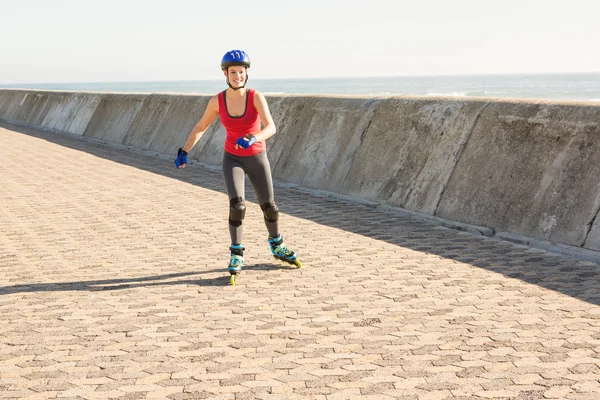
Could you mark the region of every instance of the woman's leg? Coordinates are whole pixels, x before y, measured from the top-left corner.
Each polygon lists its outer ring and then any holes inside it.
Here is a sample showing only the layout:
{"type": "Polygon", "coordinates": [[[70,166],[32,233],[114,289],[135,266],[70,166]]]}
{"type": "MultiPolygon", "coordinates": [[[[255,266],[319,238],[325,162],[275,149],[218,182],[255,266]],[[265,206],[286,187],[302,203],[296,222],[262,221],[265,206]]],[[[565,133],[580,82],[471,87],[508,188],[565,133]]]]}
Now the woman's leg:
{"type": "Polygon", "coordinates": [[[245,216],[244,189],[244,185],[245,173],[242,167],[235,157],[225,152],[223,157],[222,168],[223,175],[230,203],[229,216],[229,228],[232,245],[241,245],[243,236],[243,220],[245,216]]]}
{"type": "Polygon", "coordinates": [[[287,247],[283,241],[283,237],[279,232],[279,227],[278,223],[279,213],[278,208],[274,201],[274,193],[270,166],[265,150],[263,152],[248,158],[248,162],[245,162],[245,168],[256,193],[257,199],[263,212],[265,223],[269,232],[268,242],[272,253],[277,258],[288,263],[301,267],[301,263],[297,260],[296,253],[287,247]]]}
{"type": "Polygon", "coordinates": [[[279,214],[278,209],[274,201],[274,192],[270,164],[265,151],[248,158],[246,167],[247,173],[256,195],[259,204],[263,212],[265,224],[270,236],[274,237],[279,234],[279,229],[278,220],[279,214]]]}

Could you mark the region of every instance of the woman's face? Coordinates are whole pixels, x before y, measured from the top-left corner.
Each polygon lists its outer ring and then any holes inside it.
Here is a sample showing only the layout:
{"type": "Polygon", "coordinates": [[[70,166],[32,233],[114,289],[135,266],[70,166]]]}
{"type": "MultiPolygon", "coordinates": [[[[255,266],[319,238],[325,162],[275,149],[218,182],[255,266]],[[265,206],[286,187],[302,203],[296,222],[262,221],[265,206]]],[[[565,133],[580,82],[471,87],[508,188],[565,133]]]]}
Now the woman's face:
{"type": "Polygon", "coordinates": [[[246,81],[246,67],[242,66],[230,66],[224,73],[227,77],[231,86],[236,87],[243,87],[246,81]]]}

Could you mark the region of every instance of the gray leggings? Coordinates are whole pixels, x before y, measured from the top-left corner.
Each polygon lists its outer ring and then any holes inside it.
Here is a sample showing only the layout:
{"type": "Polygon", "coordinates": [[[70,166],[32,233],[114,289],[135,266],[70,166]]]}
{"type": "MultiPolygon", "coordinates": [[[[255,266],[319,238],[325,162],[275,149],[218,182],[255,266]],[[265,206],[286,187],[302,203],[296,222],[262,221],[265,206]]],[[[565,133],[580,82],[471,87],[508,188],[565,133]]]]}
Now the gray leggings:
{"type": "Polygon", "coordinates": [[[245,195],[245,175],[247,174],[255,192],[258,201],[265,216],[265,223],[270,236],[276,237],[279,233],[277,217],[278,218],[277,208],[274,203],[274,193],[270,165],[267,155],[265,151],[252,156],[239,156],[233,155],[225,151],[223,156],[222,165],[222,170],[230,202],[230,210],[235,210],[230,212],[229,227],[232,244],[242,244],[243,228],[242,221],[244,217],[245,209],[244,203],[245,195]],[[233,217],[236,221],[232,221],[232,215],[236,214],[235,207],[238,209],[243,208],[240,219],[240,211],[233,217]]]}

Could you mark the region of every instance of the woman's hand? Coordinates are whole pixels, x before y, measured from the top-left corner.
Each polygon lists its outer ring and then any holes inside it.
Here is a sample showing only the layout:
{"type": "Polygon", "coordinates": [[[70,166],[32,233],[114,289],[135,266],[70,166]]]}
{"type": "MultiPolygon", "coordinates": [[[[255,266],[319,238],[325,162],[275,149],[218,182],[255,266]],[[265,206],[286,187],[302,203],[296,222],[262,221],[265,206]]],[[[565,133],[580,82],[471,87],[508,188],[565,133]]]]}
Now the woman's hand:
{"type": "Polygon", "coordinates": [[[241,147],[245,149],[247,149],[255,143],[256,143],[257,139],[254,135],[248,134],[247,133],[246,137],[241,137],[237,139],[236,144],[236,148],[241,147]]]}
{"type": "Polygon", "coordinates": [[[177,169],[185,168],[187,164],[188,163],[187,158],[188,153],[181,148],[179,148],[178,153],[178,155],[174,163],[177,169]]]}

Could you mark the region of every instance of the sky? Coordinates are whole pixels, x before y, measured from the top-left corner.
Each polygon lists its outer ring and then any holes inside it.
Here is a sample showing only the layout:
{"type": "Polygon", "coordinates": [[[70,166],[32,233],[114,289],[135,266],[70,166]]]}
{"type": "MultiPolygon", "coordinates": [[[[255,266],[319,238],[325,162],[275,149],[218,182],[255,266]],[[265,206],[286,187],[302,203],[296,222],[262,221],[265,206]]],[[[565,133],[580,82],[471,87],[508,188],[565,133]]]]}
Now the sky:
{"type": "Polygon", "coordinates": [[[597,41],[600,36],[600,1],[594,0],[418,0],[300,0],[205,1],[201,0],[113,0],[93,1],[71,0],[0,0],[0,83],[91,82],[205,80],[221,79],[220,60],[229,49],[244,49],[252,59],[251,76],[264,79],[287,78],[494,74],[600,72],[600,53],[597,41]]]}

